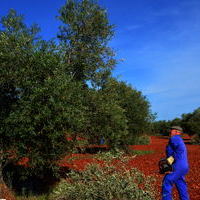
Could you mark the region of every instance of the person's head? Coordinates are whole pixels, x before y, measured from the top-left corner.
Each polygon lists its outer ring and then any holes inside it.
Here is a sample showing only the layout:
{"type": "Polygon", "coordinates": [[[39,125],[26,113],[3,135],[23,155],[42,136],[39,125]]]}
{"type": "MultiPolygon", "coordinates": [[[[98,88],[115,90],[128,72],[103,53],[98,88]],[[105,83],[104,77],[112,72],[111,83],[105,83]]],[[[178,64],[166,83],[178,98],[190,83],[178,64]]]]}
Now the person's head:
{"type": "Polygon", "coordinates": [[[181,135],[183,131],[183,129],[179,126],[172,126],[170,129],[170,135],[171,137],[175,135],[181,135]]]}

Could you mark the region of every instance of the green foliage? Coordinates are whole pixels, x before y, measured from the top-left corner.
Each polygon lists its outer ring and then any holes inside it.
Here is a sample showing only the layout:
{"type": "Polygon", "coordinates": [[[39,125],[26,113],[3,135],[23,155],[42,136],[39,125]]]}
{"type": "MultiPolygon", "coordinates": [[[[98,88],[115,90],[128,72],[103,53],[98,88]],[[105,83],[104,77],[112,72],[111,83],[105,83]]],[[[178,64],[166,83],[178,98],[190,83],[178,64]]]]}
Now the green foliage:
{"type": "MultiPolygon", "coordinates": [[[[1,149],[5,150],[13,150],[15,153],[15,158],[18,159],[25,156],[29,158],[30,173],[35,173],[42,176],[43,170],[52,171],[56,174],[57,169],[56,162],[65,152],[70,150],[73,147],[66,142],[64,135],[64,131],[76,133],[80,131],[84,124],[83,104],[82,85],[81,83],[73,81],[71,76],[66,74],[59,55],[56,45],[51,41],[35,40],[36,36],[33,36],[32,32],[36,33],[37,31],[27,27],[23,22],[23,18],[17,15],[15,11],[11,10],[7,17],[2,18],[2,22],[4,27],[0,34],[1,74],[2,78],[0,83],[3,99],[9,99],[9,101],[1,106],[1,117],[3,125],[0,130],[1,140],[1,149]]],[[[4,162],[8,157],[5,153],[2,154],[4,162]]]]}
{"type": "Polygon", "coordinates": [[[61,42],[65,56],[64,57],[65,62],[68,66],[67,70],[73,75],[75,79],[84,82],[86,85],[88,80],[94,87],[100,87],[104,82],[108,76],[110,76],[112,70],[116,62],[114,58],[113,59],[114,54],[112,50],[107,46],[108,41],[110,40],[113,35],[113,26],[109,24],[106,11],[98,5],[95,1],[89,0],[78,1],[76,0],[67,0],[65,5],[59,11],[60,15],[58,18],[64,23],[60,28],[60,33],[57,35],[61,42]]]}
{"type": "Polygon", "coordinates": [[[50,199],[59,200],[81,199],[92,200],[126,200],[131,199],[135,200],[136,199],[147,200],[154,199],[152,189],[150,184],[152,180],[148,177],[146,177],[137,170],[133,168],[134,169],[128,170],[116,170],[115,167],[107,166],[102,168],[97,165],[89,165],[86,171],[80,172],[71,172],[66,180],[62,180],[53,191],[51,195],[50,194],[50,199]]]}
{"type": "MultiPolygon", "coordinates": [[[[57,160],[61,157],[63,153],[70,150],[69,142],[67,142],[64,136],[65,130],[73,132],[78,131],[83,125],[83,117],[81,111],[81,104],[80,91],[78,94],[78,84],[74,84],[70,79],[62,75],[50,78],[44,81],[44,85],[34,88],[33,89],[30,94],[25,95],[19,100],[18,105],[14,112],[11,113],[9,117],[5,122],[12,126],[12,132],[17,141],[23,140],[23,143],[18,143],[18,149],[20,156],[24,155],[30,157],[30,166],[37,169],[44,167],[44,169],[55,165],[57,160]]],[[[6,130],[7,134],[11,134],[10,130],[6,130]]]]}
{"type": "Polygon", "coordinates": [[[150,150],[133,150],[129,152],[134,155],[142,155],[151,154],[155,152],[151,150],[150,150]]]}
{"type": "Polygon", "coordinates": [[[156,133],[165,134],[163,135],[168,135],[169,131],[169,128],[172,126],[180,126],[182,127],[184,132],[190,135],[195,135],[195,134],[200,136],[200,108],[196,108],[192,113],[182,114],[181,118],[176,118],[170,121],[158,121],[153,123],[154,128],[154,132],[156,133]]]}
{"type": "Polygon", "coordinates": [[[126,159],[124,152],[121,150],[117,149],[115,150],[113,152],[113,150],[106,152],[100,152],[95,155],[95,159],[96,157],[97,159],[105,161],[107,163],[111,163],[109,162],[113,159],[123,159],[123,161],[125,161],[125,157],[126,159]]]}
{"type": "Polygon", "coordinates": [[[65,153],[74,149],[75,145],[82,145],[73,140],[68,142],[65,138],[65,133],[69,134],[74,138],[80,134],[87,139],[89,143],[98,143],[100,138],[104,138],[107,144],[113,149],[123,147],[133,141],[135,137],[148,131],[152,117],[149,103],[142,93],[123,82],[120,82],[112,78],[112,70],[116,63],[114,56],[114,52],[107,46],[114,33],[113,28],[109,23],[106,11],[98,5],[95,1],[89,0],[75,1],[77,0],[68,0],[64,6],[60,9],[58,18],[63,24],[58,35],[59,43],[52,41],[46,41],[38,37],[39,28],[37,25],[27,26],[24,22],[24,16],[17,14],[15,10],[10,10],[7,16],[1,17],[0,44],[0,118],[2,125],[0,128],[0,170],[10,161],[9,154],[15,155],[11,158],[18,160],[23,157],[29,157],[29,172],[43,176],[43,171],[47,171],[56,176],[58,171],[57,162],[65,153]]]}
{"type": "Polygon", "coordinates": [[[140,135],[142,136],[137,136],[133,139],[132,144],[135,145],[146,145],[150,144],[150,136],[146,135],[140,135]]]}
{"type": "Polygon", "coordinates": [[[87,107],[89,108],[87,112],[88,119],[86,125],[85,123],[86,133],[91,136],[90,137],[91,139],[91,143],[94,143],[95,141],[99,141],[101,137],[103,137],[108,145],[115,146],[119,145],[123,139],[127,134],[127,127],[126,118],[124,114],[124,110],[118,105],[114,98],[112,94],[108,94],[107,91],[101,90],[95,91],[97,90],[91,90],[89,95],[88,96],[87,107]]]}
{"type": "Polygon", "coordinates": [[[184,129],[188,134],[192,135],[196,134],[200,136],[200,108],[195,109],[192,113],[184,114],[182,116],[182,125],[184,129]]]}
{"type": "Polygon", "coordinates": [[[158,134],[165,135],[165,136],[169,135],[169,131],[171,126],[171,122],[169,121],[162,120],[154,122],[153,123],[153,130],[154,134],[158,134]]]}
{"type": "Polygon", "coordinates": [[[10,110],[11,110],[12,104],[16,103],[17,99],[19,98],[20,92],[18,86],[22,75],[24,75],[28,67],[28,59],[31,54],[33,47],[33,43],[36,38],[36,34],[38,30],[37,26],[27,27],[23,22],[23,16],[17,14],[14,10],[10,10],[7,16],[2,17],[1,21],[2,25],[2,30],[0,30],[0,61],[1,65],[0,72],[0,93],[1,97],[0,104],[0,119],[2,119],[9,114],[10,110]]]}
{"type": "Polygon", "coordinates": [[[64,23],[60,28],[60,32],[58,36],[60,40],[61,48],[64,55],[63,57],[66,67],[66,71],[73,75],[74,79],[82,82],[85,93],[84,94],[84,104],[87,108],[86,117],[87,118],[84,129],[81,131],[88,138],[90,143],[98,143],[98,142],[102,136],[109,145],[115,146],[119,144],[125,135],[127,135],[127,120],[124,111],[113,96],[113,94],[109,94],[104,90],[102,88],[108,81],[113,68],[116,63],[113,52],[107,45],[113,34],[113,26],[109,24],[106,11],[98,5],[95,1],[87,0],[80,1],[70,0],[59,10],[60,15],[58,18],[64,23]]]}
{"type": "Polygon", "coordinates": [[[2,179],[2,169],[7,165],[10,156],[16,158],[15,153],[17,149],[18,144],[23,142],[19,142],[15,136],[15,132],[13,132],[13,126],[6,121],[9,119],[11,113],[14,112],[14,107],[18,107],[18,102],[21,97],[22,89],[21,85],[26,77],[29,81],[29,77],[25,75],[28,70],[29,66],[29,58],[33,49],[33,44],[36,39],[36,35],[38,31],[38,27],[36,26],[27,27],[23,22],[23,16],[17,14],[14,10],[10,10],[7,16],[2,17],[0,21],[2,25],[0,31],[0,122],[1,120],[0,132],[0,179],[2,179]]]}
{"type": "Polygon", "coordinates": [[[142,135],[140,134],[148,133],[150,130],[151,121],[153,120],[153,116],[151,113],[150,109],[150,105],[147,99],[143,96],[141,92],[134,89],[129,85],[126,83],[122,81],[117,81],[116,79],[112,78],[105,84],[103,90],[108,96],[112,96],[112,99],[116,101],[123,111],[126,120],[128,133],[123,137],[123,143],[130,144],[132,144],[134,140],[136,137],[142,135]]]}

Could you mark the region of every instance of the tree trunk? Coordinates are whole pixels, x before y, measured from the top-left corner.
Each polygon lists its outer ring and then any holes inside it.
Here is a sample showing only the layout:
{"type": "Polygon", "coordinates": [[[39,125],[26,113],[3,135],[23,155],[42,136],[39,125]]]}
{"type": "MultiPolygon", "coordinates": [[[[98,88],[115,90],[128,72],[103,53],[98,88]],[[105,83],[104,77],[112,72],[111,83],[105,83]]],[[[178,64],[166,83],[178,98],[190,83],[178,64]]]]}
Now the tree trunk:
{"type": "Polygon", "coordinates": [[[0,184],[4,182],[3,179],[3,150],[0,150],[0,184]]]}
{"type": "Polygon", "coordinates": [[[1,152],[3,151],[0,151],[0,199],[12,200],[16,200],[16,197],[15,199],[14,195],[10,189],[8,188],[3,179],[3,164],[2,160],[3,161],[2,157],[2,153],[1,152]]]}
{"type": "Polygon", "coordinates": [[[3,190],[2,186],[4,185],[3,176],[3,171],[2,173],[3,169],[2,164],[2,159],[1,158],[2,156],[0,151],[0,199],[1,199],[3,195],[3,191],[1,190],[3,190]]]}

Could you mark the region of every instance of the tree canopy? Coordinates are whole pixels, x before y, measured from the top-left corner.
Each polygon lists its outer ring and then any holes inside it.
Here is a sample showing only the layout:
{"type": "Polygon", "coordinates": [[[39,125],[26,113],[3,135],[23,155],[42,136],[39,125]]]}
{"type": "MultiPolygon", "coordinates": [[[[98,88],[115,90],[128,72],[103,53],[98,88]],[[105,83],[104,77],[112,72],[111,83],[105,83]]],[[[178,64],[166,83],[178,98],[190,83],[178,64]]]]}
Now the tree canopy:
{"type": "Polygon", "coordinates": [[[14,151],[13,159],[18,160],[24,157],[28,157],[30,172],[41,175],[46,169],[55,175],[58,171],[57,162],[65,154],[71,151],[76,144],[75,141],[71,142],[67,141],[65,137],[68,135],[75,137],[80,134],[86,138],[90,143],[98,143],[100,138],[104,138],[107,144],[114,148],[119,147],[123,144],[132,143],[133,138],[147,132],[152,118],[149,101],[138,91],[125,82],[119,81],[113,77],[112,71],[117,62],[114,56],[114,51],[107,45],[114,33],[113,28],[109,23],[106,11],[95,2],[91,0],[76,1],[74,0],[68,0],[64,6],[60,9],[58,18],[63,23],[58,32],[58,42],[51,40],[47,41],[38,36],[40,28],[36,25],[28,26],[24,23],[24,17],[13,10],[9,11],[8,15],[1,18],[2,27],[0,31],[0,116],[1,123],[0,134],[0,172],[3,168],[11,159],[11,155],[14,151]]]}
{"type": "Polygon", "coordinates": [[[200,138],[200,108],[198,108],[193,111],[194,112],[183,114],[182,115],[180,118],[176,118],[172,120],[166,121],[165,120],[161,121],[154,122],[154,132],[159,133],[166,134],[166,136],[169,132],[169,128],[172,126],[173,126],[177,125],[182,127],[184,132],[190,135],[198,135],[200,138]]]}

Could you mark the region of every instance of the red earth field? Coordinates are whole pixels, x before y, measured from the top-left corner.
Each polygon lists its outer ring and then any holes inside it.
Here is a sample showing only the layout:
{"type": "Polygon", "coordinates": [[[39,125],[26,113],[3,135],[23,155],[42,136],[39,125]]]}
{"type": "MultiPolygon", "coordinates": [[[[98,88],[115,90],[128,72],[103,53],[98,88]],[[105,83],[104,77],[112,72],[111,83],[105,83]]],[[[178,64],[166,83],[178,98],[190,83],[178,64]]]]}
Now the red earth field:
{"type": "MultiPolygon", "coordinates": [[[[146,175],[154,176],[156,182],[153,184],[156,195],[156,200],[161,200],[161,187],[162,183],[163,175],[159,174],[158,166],[158,162],[161,158],[165,157],[165,148],[168,141],[168,137],[155,136],[151,136],[151,143],[148,145],[135,145],[129,146],[130,149],[137,150],[141,150],[150,151],[153,153],[143,155],[131,156],[127,163],[127,168],[136,168],[141,171],[146,175]]],[[[190,137],[183,137],[188,150],[188,156],[189,160],[190,170],[186,178],[188,185],[190,200],[200,200],[200,145],[190,145],[190,137]]],[[[104,162],[103,161],[95,159],[93,154],[73,154],[67,156],[60,161],[59,164],[65,170],[73,169],[78,170],[84,170],[88,163],[97,163],[103,166],[104,162]]],[[[15,200],[14,196],[10,193],[7,187],[0,185],[1,191],[5,196],[3,197],[9,200],[15,200]]],[[[18,164],[26,166],[28,162],[28,158],[23,158],[18,164]]],[[[178,200],[178,194],[175,187],[173,191],[174,200],[178,200]]],[[[98,146],[92,146],[89,148],[100,147],[98,146]]],[[[102,145],[101,147],[105,149],[107,147],[102,145]]],[[[115,164],[118,163],[115,159],[115,164]]]]}
{"type": "MultiPolygon", "coordinates": [[[[161,199],[161,187],[162,183],[163,175],[159,174],[158,166],[158,162],[161,158],[165,157],[165,147],[168,141],[168,137],[152,136],[151,139],[151,143],[148,145],[134,145],[129,147],[134,150],[140,150],[151,151],[154,153],[142,155],[137,155],[136,157],[132,158],[128,161],[127,167],[130,168],[134,167],[142,171],[145,175],[149,175],[154,177],[156,181],[154,185],[157,196],[156,199],[157,200],[161,199]]],[[[184,137],[185,142],[188,150],[188,156],[189,160],[190,170],[186,178],[188,185],[189,190],[190,200],[200,200],[200,145],[193,145],[189,144],[190,137],[184,137]]],[[[83,170],[87,164],[93,162],[103,164],[103,162],[95,159],[93,157],[91,154],[74,154],[65,157],[60,163],[60,166],[73,169],[79,170],[83,170]]],[[[174,200],[178,200],[178,194],[175,187],[173,191],[174,200]]]]}

